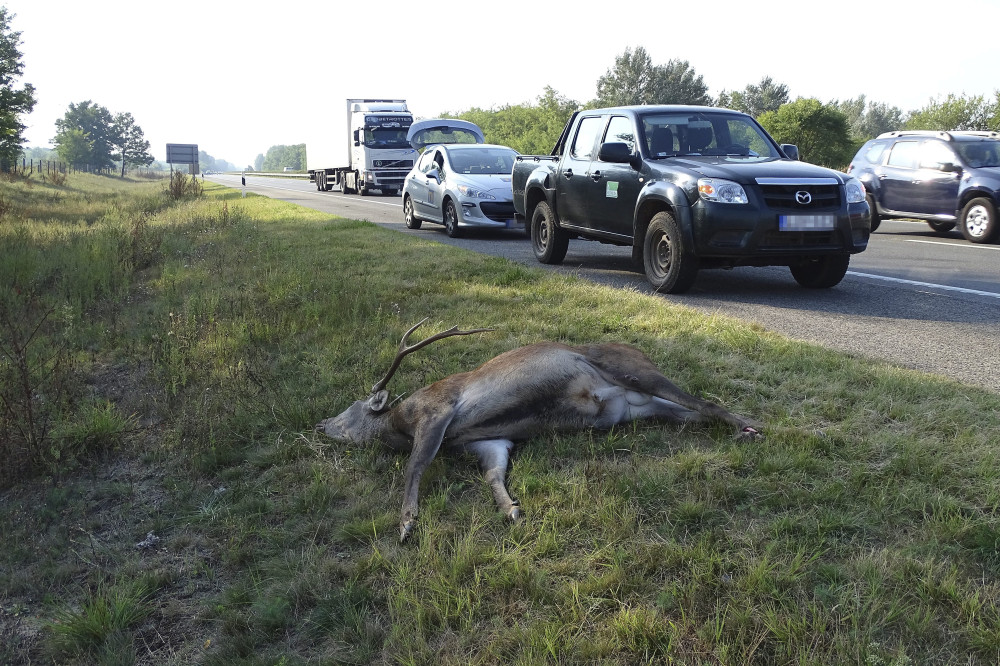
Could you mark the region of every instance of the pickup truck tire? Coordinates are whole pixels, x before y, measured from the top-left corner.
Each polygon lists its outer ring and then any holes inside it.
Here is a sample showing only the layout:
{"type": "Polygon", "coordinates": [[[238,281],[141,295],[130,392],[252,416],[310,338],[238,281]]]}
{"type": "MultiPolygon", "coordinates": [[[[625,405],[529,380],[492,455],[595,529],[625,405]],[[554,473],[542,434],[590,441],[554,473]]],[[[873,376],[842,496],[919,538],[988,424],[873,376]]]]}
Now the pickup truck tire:
{"type": "Polygon", "coordinates": [[[443,214],[443,220],[446,234],[451,238],[456,238],[461,235],[461,231],[458,225],[458,220],[457,211],[453,202],[450,199],[445,202],[443,214]]]}
{"type": "Polygon", "coordinates": [[[962,210],[960,218],[961,224],[961,231],[964,237],[971,242],[980,244],[985,243],[991,243],[995,241],[1000,230],[1000,224],[997,219],[997,212],[995,207],[989,199],[981,197],[970,200],[962,210]]]}
{"type": "Polygon", "coordinates": [[[879,227],[882,219],[877,211],[876,203],[873,196],[870,194],[866,197],[869,205],[871,217],[870,226],[870,230],[873,234],[879,227]]]}
{"type": "Polygon", "coordinates": [[[642,254],[645,273],[648,280],[658,292],[675,294],[684,293],[692,287],[699,269],[699,259],[685,247],[681,231],[674,218],[670,213],[664,211],[655,214],[649,223],[644,237],[642,254]]]}
{"type": "Polygon", "coordinates": [[[795,280],[802,286],[808,288],[830,288],[840,283],[848,270],[850,255],[829,255],[807,259],[799,263],[790,266],[791,273],[795,280]]]}
{"type": "Polygon", "coordinates": [[[549,206],[546,202],[539,202],[533,211],[530,226],[530,234],[532,249],[538,261],[544,264],[560,264],[564,259],[568,249],[569,235],[556,225],[554,215],[549,206]]]}
{"type": "Polygon", "coordinates": [[[405,225],[408,229],[419,230],[422,225],[422,221],[415,216],[413,203],[410,196],[405,196],[403,204],[404,220],[405,225]]]}

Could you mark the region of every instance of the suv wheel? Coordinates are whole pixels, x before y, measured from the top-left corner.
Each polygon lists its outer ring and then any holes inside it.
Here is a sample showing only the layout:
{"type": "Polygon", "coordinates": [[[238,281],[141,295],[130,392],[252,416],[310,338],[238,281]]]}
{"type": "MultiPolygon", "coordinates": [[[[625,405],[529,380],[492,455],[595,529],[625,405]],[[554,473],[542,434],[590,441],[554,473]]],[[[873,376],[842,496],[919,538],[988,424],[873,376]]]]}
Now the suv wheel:
{"type": "Polygon", "coordinates": [[[995,240],[999,229],[996,208],[989,199],[980,197],[973,199],[966,204],[961,213],[961,232],[966,239],[974,243],[990,243],[995,240]]]}
{"type": "Polygon", "coordinates": [[[928,221],[929,226],[937,233],[941,234],[945,234],[950,231],[956,226],[956,222],[944,221],[928,221]]]}
{"type": "Polygon", "coordinates": [[[808,288],[830,288],[840,283],[848,270],[850,255],[828,255],[820,257],[811,258],[790,266],[790,270],[795,280],[802,286],[808,288]]]}
{"type": "Polygon", "coordinates": [[[546,202],[540,202],[535,208],[532,215],[530,226],[530,233],[533,252],[539,262],[546,264],[561,264],[568,250],[569,235],[557,226],[551,209],[546,202]]]}
{"type": "Polygon", "coordinates": [[[869,205],[871,216],[870,231],[875,232],[879,227],[881,222],[881,218],[877,210],[875,201],[873,196],[870,193],[867,197],[867,201],[869,205]]]}
{"type": "Polygon", "coordinates": [[[645,272],[648,280],[658,292],[676,294],[688,291],[694,283],[699,267],[698,258],[685,247],[680,229],[670,213],[664,211],[654,215],[649,224],[643,242],[643,260],[645,272]]]}

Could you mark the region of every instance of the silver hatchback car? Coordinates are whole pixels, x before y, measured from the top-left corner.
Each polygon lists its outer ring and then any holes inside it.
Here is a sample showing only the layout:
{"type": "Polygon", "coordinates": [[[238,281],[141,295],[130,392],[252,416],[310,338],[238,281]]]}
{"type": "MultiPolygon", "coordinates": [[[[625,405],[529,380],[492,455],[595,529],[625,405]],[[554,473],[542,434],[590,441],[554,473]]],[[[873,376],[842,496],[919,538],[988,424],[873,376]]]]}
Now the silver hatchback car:
{"type": "Polygon", "coordinates": [[[442,224],[449,237],[457,237],[467,228],[512,229],[524,231],[525,225],[516,219],[513,204],[511,173],[517,151],[505,146],[482,143],[482,132],[475,124],[450,119],[416,122],[410,132],[412,146],[425,150],[405,180],[403,191],[404,220],[409,229],[419,229],[423,221],[442,224]],[[436,139],[436,143],[426,144],[425,139],[436,139]]]}

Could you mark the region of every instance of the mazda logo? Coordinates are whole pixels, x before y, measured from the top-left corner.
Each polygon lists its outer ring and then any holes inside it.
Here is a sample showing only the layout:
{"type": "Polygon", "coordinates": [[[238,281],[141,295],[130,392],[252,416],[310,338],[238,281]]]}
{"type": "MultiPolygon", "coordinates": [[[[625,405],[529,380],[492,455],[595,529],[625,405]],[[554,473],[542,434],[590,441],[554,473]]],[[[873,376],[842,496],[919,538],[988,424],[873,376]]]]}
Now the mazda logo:
{"type": "Polygon", "coordinates": [[[795,196],[796,202],[802,205],[807,205],[811,203],[812,197],[810,193],[806,191],[796,191],[795,196]]]}

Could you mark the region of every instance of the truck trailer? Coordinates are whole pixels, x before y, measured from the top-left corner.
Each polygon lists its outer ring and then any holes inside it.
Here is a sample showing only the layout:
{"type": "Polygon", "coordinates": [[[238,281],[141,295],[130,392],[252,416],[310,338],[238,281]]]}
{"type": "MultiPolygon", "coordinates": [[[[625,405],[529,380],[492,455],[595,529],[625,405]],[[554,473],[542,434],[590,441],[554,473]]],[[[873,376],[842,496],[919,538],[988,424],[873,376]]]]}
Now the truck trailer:
{"type": "Polygon", "coordinates": [[[318,137],[307,143],[307,169],[310,181],[315,183],[318,191],[338,190],[343,193],[355,193],[366,195],[375,189],[386,195],[399,195],[403,187],[404,180],[419,154],[407,141],[407,133],[414,119],[403,99],[346,99],[346,143],[331,136],[318,137]]]}

